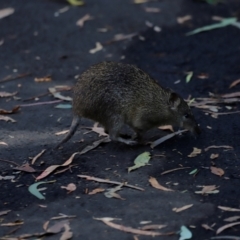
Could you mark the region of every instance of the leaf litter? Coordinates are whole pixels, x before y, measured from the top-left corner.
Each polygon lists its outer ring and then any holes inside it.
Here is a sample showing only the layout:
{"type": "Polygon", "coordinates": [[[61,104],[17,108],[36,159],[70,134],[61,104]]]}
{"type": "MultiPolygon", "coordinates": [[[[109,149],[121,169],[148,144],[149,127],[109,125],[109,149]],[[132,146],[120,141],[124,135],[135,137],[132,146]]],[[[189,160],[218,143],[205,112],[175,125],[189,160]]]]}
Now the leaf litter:
{"type": "Polygon", "coordinates": [[[76,22],[76,25],[80,27],[81,29],[83,27],[86,21],[92,20],[95,18],[89,14],[87,14],[85,15],[76,22]]]}
{"type": "Polygon", "coordinates": [[[152,187],[153,187],[160,190],[167,191],[175,191],[171,189],[165,187],[160,184],[159,183],[156,179],[157,178],[151,177],[150,177],[149,181],[152,187]]]}
{"type": "Polygon", "coordinates": [[[208,194],[214,194],[219,193],[219,190],[216,189],[219,188],[215,185],[208,185],[206,186],[202,186],[202,190],[200,191],[195,191],[196,194],[203,194],[201,195],[208,194]]]}
{"type": "Polygon", "coordinates": [[[5,9],[0,9],[0,19],[2,19],[9,16],[13,14],[15,10],[13,9],[15,8],[3,8],[5,9]]]}
{"type": "Polygon", "coordinates": [[[123,182],[121,185],[115,186],[117,187],[107,189],[105,193],[103,194],[108,198],[115,198],[123,200],[126,200],[123,198],[118,194],[115,192],[122,190],[123,185],[124,186],[123,182]]]}
{"type": "Polygon", "coordinates": [[[145,152],[141,154],[137,156],[138,157],[134,160],[134,164],[133,166],[128,168],[128,172],[130,172],[134,170],[144,166],[148,164],[150,159],[151,159],[150,153],[149,152],[145,152]]]}
{"type": "Polygon", "coordinates": [[[175,213],[181,212],[192,207],[194,205],[192,204],[188,204],[190,205],[186,205],[182,207],[178,208],[173,208],[172,211],[177,212],[175,213]]]}
{"type": "Polygon", "coordinates": [[[223,169],[212,166],[211,165],[210,169],[213,174],[220,176],[220,177],[224,175],[224,170],[223,169]]]}
{"type": "Polygon", "coordinates": [[[66,186],[61,186],[62,189],[66,189],[68,192],[68,194],[76,190],[77,188],[75,184],[71,183],[70,183],[66,186]]]}

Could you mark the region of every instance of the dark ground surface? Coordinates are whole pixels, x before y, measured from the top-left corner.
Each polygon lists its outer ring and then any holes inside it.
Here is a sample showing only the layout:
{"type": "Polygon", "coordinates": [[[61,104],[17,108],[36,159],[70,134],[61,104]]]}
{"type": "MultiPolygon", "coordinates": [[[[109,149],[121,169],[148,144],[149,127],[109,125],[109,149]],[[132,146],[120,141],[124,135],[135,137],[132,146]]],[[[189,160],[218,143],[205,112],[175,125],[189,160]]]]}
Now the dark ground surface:
{"type": "MultiPolygon", "coordinates": [[[[15,232],[11,233],[16,227],[0,226],[0,237],[5,235],[18,236],[27,233],[31,234],[43,231],[42,226],[46,221],[60,213],[78,216],[70,220],[70,226],[73,233],[73,239],[100,239],[129,240],[134,238],[133,234],[114,229],[92,218],[108,217],[122,218],[114,223],[137,228],[141,226],[140,221],[151,221],[151,224],[164,224],[168,225],[161,232],[178,231],[183,224],[193,232],[193,239],[202,240],[216,236],[216,229],[228,223],[223,220],[228,217],[239,215],[239,212],[221,211],[218,206],[240,208],[240,133],[239,114],[225,115],[213,118],[196,107],[193,111],[203,131],[197,140],[187,134],[171,139],[152,150],[147,146],[132,147],[110,142],[74,159],[73,164],[78,164],[69,170],[57,175],[51,174],[43,181],[57,180],[52,184],[45,184],[45,200],[39,200],[28,192],[28,186],[35,182],[35,178],[48,166],[65,162],[73,153],[82,149],[98,138],[98,134],[92,133],[81,135],[88,130],[78,128],[78,132],[63,148],[51,153],[47,152],[32,166],[40,172],[32,174],[13,170],[14,165],[0,160],[0,176],[16,176],[14,181],[0,179],[0,211],[13,210],[6,215],[0,217],[0,224],[21,220],[25,222],[15,232]],[[76,175],[83,174],[132,184],[144,188],[145,192],[124,188],[119,193],[124,200],[106,198],[103,193],[88,196],[87,192],[100,187],[105,189],[111,186],[81,179],[76,175]],[[153,156],[149,165],[130,173],[127,172],[127,167],[131,166],[136,156],[145,151],[150,151],[153,156]],[[194,147],[202,149],[212,145],[231,145],[234,150],[212,149],[193,158],[188,157],[194,147]],[[148,180],[150,176],[154,177],[163,185],[176,190],[173,192],[166,192],[150,187],[148,180]],[[194,194],[203,185],[217,185],[220,193],[205,195],[194,194]],[[226,171],[222,177],[213,174],[208,168],[214,165],[226,171]],[[76,183],[77,190],[69,194],[62,187],[70,183],[76,183]],[[191,208],[177,214],[171,210],[175,207],[181,207],[193,203],[191,208]],[[164,171],[182,166],[191,168],[162,175],[164,171]],[[219,157],[214,160],[210,159],[210,153],[218,153],[219,157]],[[195,169],[200,170],[196,177],[188,173],[195,169]],[[202,223],[212,227],[215,231],[203,229],[202,223]],[[78,143],[83,137],[85,142],[78,143]],[[161,153],[166,157],[158,157],[161,153]]],[[[50,94],[35,100],[25,100],[48,92],[48,88],[58,85],[73,85],[75,81],[74,77],[92,64],[105,60],[121,61],[137,65],[159,81],[163,85],[173,88],[185,98],[191,97],[208,97],[210,92],[219,94],[240,91],[240,84],[229,90],[229,85],[235,80],[240,78],[240,29],[232,26],[187,37],[185,33],[198,27],[213,23],[212,16],[216,15],[224,17],[240,17],[240,4],[237,0],[215,6],[198,2],[174,0],[159,1],[138,5],[126,0],[105,1],[87,0],[85,7],[73,7],[56,17],[55,12],[68,5],[64,2],[41,0],[30,1],[10,0],[0,2],[0,8],[15,7],[15,14],[0,20],[0,39],[5,40],[0,47],[0,81],[9,75],[31,72],[30,76],[6,82],[0,82],[1,91],[11,92],[18,91],[17,98],[0,98],[0,109],[11,109],[17,105],[55,100],[50,94]],[[142,39],[137,36],[132,39],[105,45],[102,51],[90,55],[89,50],[95,47],[96,42],[105,43],[119,33],[129,34],[137,31],[142,39]],[[76,26],[76,21],[87,13],[93,16],[94,20],[86,22],[82,29],[76,26]],[[193,19],[180,26],[176,21],[176,17],[192,14],[193,19]],[[33,78],[51,75],[53,80],[48,83],[36,83],[33,78]],[[145,6],[162,8],[160,13],[147,13],[143,10],[145,6]],[[144,24],[146,20],[162,28],[162,32],[156,32],[144,24]],[[187,71],[194,71],[194,76],[188,85],[185,80],[187,71]],[[203,73],[209,74],[209,78],[201,79],[196,76],[203,73]],[[109,28],[106,33],[97,32],[97,28],[109,28]],[[180,79],[180,84],[173,83],[180,79]]],[[[28,107],[22,107],[20,112],[10,115],[18,122],[14,123],[1,121],[0,142],[5,142],[8,146],[0,144],[0,159],[11,161],[21,165],[39,153],[42,149],[54,147],[63,137],[54,133],[67,129],[71,121],[71,110],[55,108],[55,104],[28,107]]],[[[240,224],[221,232],[218,236],[240,236],[240,224]]],[[[219,112],[235,111],[239,110],[239,104],[234,104],[231,111],[222,106],[219,112]]],[[[158,130],[154,130],[145,137],[159,137],[162,133],[158,130]]],[[[179,239],[179,235],[154,237],[156,239],[179,239]]],[[[60,233],[45,237],[47,239],[60,239],[60,233]]],[[[139,235],[135,239],[149,239],[153,237],[139,235]]],[[[92,126],[93,122],[86,120],[84,126],[92,126]]],[[[67,97],[71,92],[63,92],[67,97]]]]}

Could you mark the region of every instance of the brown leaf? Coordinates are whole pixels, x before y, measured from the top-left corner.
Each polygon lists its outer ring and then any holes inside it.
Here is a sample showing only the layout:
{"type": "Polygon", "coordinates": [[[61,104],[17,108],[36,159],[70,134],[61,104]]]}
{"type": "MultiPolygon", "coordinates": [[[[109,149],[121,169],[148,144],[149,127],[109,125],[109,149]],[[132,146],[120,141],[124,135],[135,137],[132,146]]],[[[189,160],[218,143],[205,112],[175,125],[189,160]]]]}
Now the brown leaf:
{"type": "Polygon", "coordinates": [[[16,220],[16,221],[8,223],[4,223],[0,224],[0,226],[16,226],[24,224],[25,223],[21,220],[16,220]]]}
{"type": "Polygon", "coordinates": [[[143,230],[150,230],[161,229],[167,226],[168,225],[160,225],[154,224],[152,225],[146,225],[141,228],[143,230]]]}
{"type": "Polygon", "coordinates": [[[82,28],[83,27],[85,22],[91,20],[95,18],[91,16],[92,15],[87,14],[85,15],[76,22],[76,25],[82,28]]]}
{"type": "Polygon", "coordinates": [[[115,192],[122,190],[122,188],[123,184],[120,185],[116,186],[117,187],[107,189],[107,191],[103,194],[108,198],[115,198],[123,200],[126,200],[124,199],[118,194],[115,192]]]}
{"type": "Polygon", "coordinates": [[[18,92],[11,93],[5,92],[0,92],[0,97],[8,97],[15,96],[18,92]]]}
{"type": "Polygon", "coordinates": [[[218,229],[216,232],[216,234],[218,234],[225,230],[225,229],[238,225],[240,225],[240,222],[237,222],[233,223],[227,224],[219,228],[218,229]]]}
{"type": "Polygon", "coordinates": [[[205,229],[208,230],[212,230],[213,231],[215,230],[206,224],[202,224],[201,226],[205,229]]]}
{"type": "Polygon", "coordinates": [[[50,227],[48,228],[46,232],[51,233],[59,233],[61,231],[65,224],[68,224],[68,220],[63,220],[61,221],[56,223],[50,227]]]}
{"type": "Polygon", "coordinates": [[[14,13],[15,10],[12,8],[3,8],[5,9],[1,9],[0,12],[0,19],[2,19],[14,13]]]}
{"type": "Polygon", "coordinates": [[[61,240],[67,240],[72,238],[73,234],[70,230],[71,230],[69,226],[69,222],[68,224],[64,224],[64,231],[61,236],[60,239],[61,240]]]}
{"type": "Polygon", "coordinates": [[[31,164],[33,165],[39,157],[41,157],[46,150],[47,149],[43,149],[42,151],[33,158],[31,164]]]}
{"type": "Polygon", "coordinates": [[[235,86],[240,83],[240,79],[236,79],[238,80],[233,81],[229,87],[229,89],[235,86]]]}
{"type": "Polygon", "coordinates": [[[17,121],[12,118],[7,116],[0,115],[0,120],[7,121],[5,122],[12,121],[10,122],[15,122],[17,121]]]}
{"type": "Polygon", "coordinates": [[[18,112],[20,108],[20,106],[16,106],[11,110],[0,109],[0,114],[12,114],[18,112]]]}
{"type": "Polygon", "coordinates": [[[89,195],[93,195],[98,193],[103,192],[106,190],[102,188],[97,188],[88,193],[89,195]]]}
{"type": "Polygon", "coordinates": [[[218,208],[225,211],[236,212],[240,212],[240,209],[234,208],[223,206],[218,206],[218,208]]]}
{"type": "Polygon", "coordinates": [[[162,235],[166,236],[167,235],[171,235],[175,234],[175,232],[163,233],[152,231],[148,231],[137,229],[133,229],[135,228],[128,227],[118,224],[112,222],[111,223],[112,219],[104,218],[94,218],[95,220],[99,220],[106,224],[107,225],[113,228],[117,229],[121,231],[127,232],[140,235],[145,235],[155,237],[153,236],[158,236],[162,235]]]}
{"type": "Polygon", "coordinates": [[[62,189],[65,189],[69,191],[68,193],[75,191],[77,187],[76,186],[75,184],[71,183],[66,186],[61,186],[62,189]]]}
{"type": "Polygon", "coordinates": [[[240,219],[240,216],[234,216],[224,219],[224,221],[229,222],[231,222],[236,221],[240,219]]]}
{"type": "Polygon", "coordinates": [[[0,216],[2,216],[7,214],[12,211],[10,210],[4,210],[6,211],[1,211],[0,214],[0,216]]]}
{"type": "Polygon", "coordinates": [[[52,81],[52,77],[48,75],[49,76],[45,76],[40,78],[35,77],[34,80],[36,82],[48,82],[52,81]]]}
{"type": "Polygon", "coordinates": [[[68,133],[70,131],[68,130],[65,130],[55,133],[55,135],[58,135],[56,136],[61,135],[68,133]]]}
{"type": "Polygon", "coordinates": [[[51,220],[56,220],[66,218],[76,218],[76,215],[67,215],[60,213],[58,214],[61,216],[52,217],[51,220]]]}
{"type": "Polygon", "coordinates": [[[152,13],[157,13],[161,12],[161,9],[160,8],[152,7],[146,7],[143,9],[147,12],[152,13]]]}
{"type": "Polygon", "coordinates": [[[166,125],[158,127],[158,129],[165,130],[171,130],[169,131],[174,132],[172,125],[166,125]]]}
{"type": "Polygon", "coordinates": [[[167,191],[172,191],[174,190],[165,187],[159,184],[157,180],[155,179],[157,178],[151,177],[150,177],[149,181],[152,186],[153,187],[160,190],[167,191]]]}
{"type": "Polygon", "coordinates": [[[192,152],[187,156],[191,158],[193,157],[195,157],[200,154],[201,154],[202,150],[194,147],[192,152]]]}
{"type": "Polygon", "coordinates": [[[223,98],[229,98],[240,97],[240,92],[233,92],[235,93],[223,94],[220,96],[223,98]]]}
{"type": "Polygon", "coordinates": [[[200,191],[195,191],[196,194],[208,194],[217,193],[220,191],[216,189],[219,188],[215,186],[217,185],[206,185],[208,186],[203,186],[202,190],[200,191]]]}
{"type": "Polygon", "coordinates": [[[187,21],[192,19],[192,16],[190,15],[185,15],[187,16],[179,17],[177,18],[177,22],[180,24],[182,24],[186,22],[187,21]]]}
{"type": "Polygon", "coordinates": [[[210,159],[215,159],[219,157],[219,154],[214,154],[214,153],[210,155],[210,159]]]}
{"type": "Polygon", "coordinates": [[[44,170],[36,179],[36,180],[40,180],[40,179],[44,178],[54,171],[56,169],[59,167],[62,167],[67,166],[71,164],[74,158],[77,154],[81,154],[78,152],[76,152],[72,154],[70,158],[61,165],[53,165],[44,170]]]}
{"type": "Polygon", "coordinates": [[[32,173],[37,171],[33,168],[27,163],[25,164],[24,164],[21,166],[14,167],[13,169],[25,172],[27,172],[32,173]]]}
{"type": "Polygon", "coordinates": [[[211,166],[210,168],[212,173],[221,177],[222,176],[224,175],[224,170],[223,169],[211,166]]]}
{"type": "Polygon", "coordinates": [[[192,207],[194,205],[192,204],[188,204],[190,205],[186,205],[182,207],[178,208],[173,208],[172,210],[178,213],[179,212],[181,212],[192,207]]]}
{"type": "MultiPolygon", "coordinates": [[[[103,127],[98,127],[99,122],[98,124],[97,122],[95,123],[94,123],[93,127],[89,128],[92,130],[89,132],[94,132],[100,135],[99,136],[99,137],[104,136],[108,136],[107,132],[106,134],[103,127]]],[[[88,131],[87,133],[89,133],[88,131]]]]}
{"type": "Polygon", "coordinates": [[[233,149],[233,147],[231,146],[222,145],[220,146],[219,146],[214,145],[210,146],[204,149],[204,151],[208,151],[210,149],[215,148],[213,149],[220,148],[233,149]]]}

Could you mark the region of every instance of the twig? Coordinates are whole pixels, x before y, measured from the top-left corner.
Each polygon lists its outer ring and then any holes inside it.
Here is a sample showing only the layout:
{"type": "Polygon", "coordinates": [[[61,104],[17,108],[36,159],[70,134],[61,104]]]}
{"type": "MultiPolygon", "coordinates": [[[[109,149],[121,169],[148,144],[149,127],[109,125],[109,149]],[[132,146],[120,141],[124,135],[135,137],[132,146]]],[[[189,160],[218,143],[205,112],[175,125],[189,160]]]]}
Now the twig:
{"type": "Polygon", "coordinates": [[[19,106],[22,107],[28,107],[42,105],[51,104],[60,103],[58,102],[63,102],[63,100],[55,100],[53,101],[42,102],[27,104],[23,104],[19,106]]]}
{"type": "Polygon", "coordinates": [[[16,163],[12,161],[1,159],[0,160],[0,161],[7,162],[15,165],[19,167],[21,166],[16,163]]]}
{"type": "Polygon", "coordinates": [[[177,168],[166,171],[161,173],[161,175],[163,175],[171,172],[185,169],[189,168],[191,167],[180,167],[182,168],[177,168]]]}
{"type": "MultiPolygon", "coordinates": [[[[86,175],[78,175],[78,177],[85,178],[88,180],[96,181],[99,182],[112,184],[121,185],[122,183],[120,182],[107,180],[103,179],[90,176],[86,175]]],[[[135,185],[131,185],[124,183],[123,182],[123,186],[124,186],[138,190],[143,191],[144,191],[144,189],[139,187],[133,186],[135,185]]]]}
{"type": "Polygon", "coordinates": [[[0,83],[1,83],[14,80],[25,77],[31,75],[31,73],[22,73],[24,74],[19,74],[14,76],[10,75],[1,80],[0,79],[0,83]]]}

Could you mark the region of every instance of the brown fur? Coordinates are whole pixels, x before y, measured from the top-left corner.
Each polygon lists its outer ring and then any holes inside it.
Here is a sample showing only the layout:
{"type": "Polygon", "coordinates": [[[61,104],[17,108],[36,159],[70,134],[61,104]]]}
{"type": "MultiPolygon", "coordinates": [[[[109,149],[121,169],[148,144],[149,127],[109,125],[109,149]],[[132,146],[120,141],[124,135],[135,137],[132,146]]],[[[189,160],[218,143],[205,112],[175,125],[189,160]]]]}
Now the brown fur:
{"type": "Polygon", "coordinates": [[[74,88],[73,99],[73,108],[74,118],[69,133],[59,145],[68,140],[75,132],[81,117],[88,118],[98,122],[104,126],[105,130],[109,133],[112,140],[116,140],[128,144],[136,144],[136,141],[126,139],[119,137],[119,132],[124,124],[129,125],[136,133],[139,138],[149,129],[163,125],[173,125],[179,127],[184,127],[194,133],[199,133],[200,130],[187,103],[177,94],[168,89],[162,87],[146,73],[133,65],[111,62],[103,62],[92,66],[80,76],[74,88]]]}

